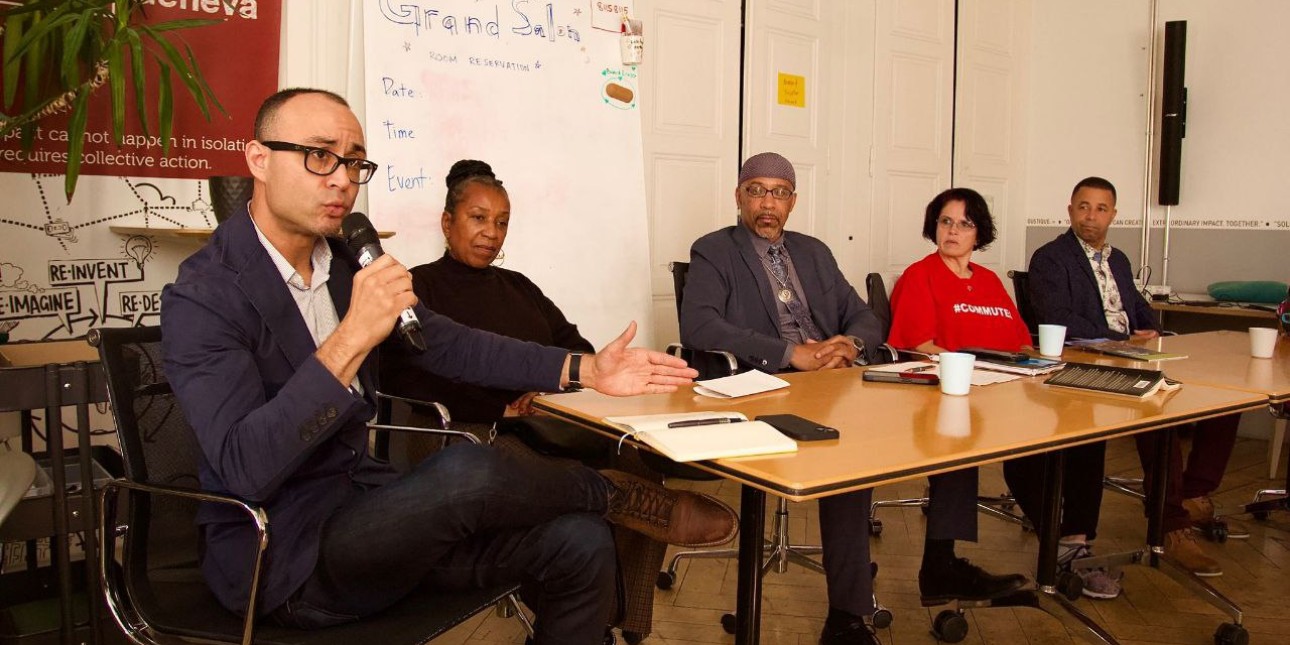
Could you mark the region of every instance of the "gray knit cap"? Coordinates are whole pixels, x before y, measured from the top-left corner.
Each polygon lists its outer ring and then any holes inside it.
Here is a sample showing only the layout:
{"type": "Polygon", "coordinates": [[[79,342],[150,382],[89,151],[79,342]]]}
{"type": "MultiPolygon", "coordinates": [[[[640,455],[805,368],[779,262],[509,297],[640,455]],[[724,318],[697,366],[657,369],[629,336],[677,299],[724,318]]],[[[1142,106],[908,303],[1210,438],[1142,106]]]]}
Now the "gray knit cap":
{"type": "Polygon", "coordinates": [[[771,152],[764,152],[748,158],[743,164],[739,173],[738,182],[741,185],[748,180],[761,177],[781,179],[787,181],[795,187],[795,172],[791,163],[781,155],[771,152]]]}

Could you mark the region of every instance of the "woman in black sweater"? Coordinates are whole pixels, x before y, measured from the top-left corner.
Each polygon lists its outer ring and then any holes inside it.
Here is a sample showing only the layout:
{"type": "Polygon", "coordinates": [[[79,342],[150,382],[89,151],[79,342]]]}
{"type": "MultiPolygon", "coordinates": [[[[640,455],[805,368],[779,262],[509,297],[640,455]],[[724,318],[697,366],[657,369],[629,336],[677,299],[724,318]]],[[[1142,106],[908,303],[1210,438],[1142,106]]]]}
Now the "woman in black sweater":
{"type": "MultiPolygon", "coordinates": [[[[596,351],[550,299],[524,274],[492,265],[501,256],[511,212],[507,191],[486,162],[471,160],[456,161],[446,179],[448,191],[440,223],[448,246],[443,256],[434,262],[413,268],[414,293],[425,307],[465,325],[518,339],[585,353],[596,351]]],[[[533,393],[498,390],[449,381],[441,377],[418,375],[415,390],[419,398],[433,400],[446,405],[455,421],[491,424],[506,416],[529,414],[533,393]]]]}
{"type": "MultiPolygon", "coordinates": [[[[441,259],[411,269],[416,296],[429,309],[468,326],[519,339],[591,354],[594,348],[530,279],[518,272],[493,265],[502,253],[511,214],[508,193],[487,163],[473,160],[456,161],[446,179],[448,191],[441,222],[447,248],[441,259]]],[[[445,404],[456,428],[485,436],[511,428],[523,435],[523,443],[514,436],[500,435],[494,445],[523,458],[538,458],[528,446],[554,456],[577,456],[593,467],[612,466],[657,481],[660,475],[646,468],[632,449],[616,455],[615,442],[549,417],[533,417],[527,423],[513,424],[502,421],[507,417],[527,417],[532,414],[531,400],[540,393],[500,390],[458,382],[404,367],[397,362],[383,362],[381,379],[393,394],[445,404]]],[[[623,630],[625,640],[635,644],[651,631],[653,588],[667,546],[633,532],[614,528],[620,563],[621,578],[620,615],[613,622],[623,630]]],[[[407,451],[412,462],[426,455],[427,445],[409,445],[407,451]]]]}

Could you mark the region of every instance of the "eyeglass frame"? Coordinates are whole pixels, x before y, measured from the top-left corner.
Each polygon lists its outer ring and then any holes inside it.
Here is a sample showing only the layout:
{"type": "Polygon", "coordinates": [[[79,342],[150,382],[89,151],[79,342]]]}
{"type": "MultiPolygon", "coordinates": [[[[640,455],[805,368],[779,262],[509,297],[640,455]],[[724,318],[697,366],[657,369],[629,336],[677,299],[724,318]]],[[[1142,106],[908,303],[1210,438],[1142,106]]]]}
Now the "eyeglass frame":
{"type": "Polygon", "coordinates": [[[783,186],[777,186],[773,188],[768,188],[758,183],[755,182],[744,185],[741,189],[745,195],[751,198],[758,199],[770,194],[775,200],[784,201],[790,199],[795,193],[795,191],[783,186]],[[754,187],[763,191],[761,194],[753,194],[754,187]],[[775,191],[788,191],[783,196],[777,195],[775,191]]]}
{"type": "Polygon", "coordinates": [[[956,221],[947,216],[937,217],[937,225],[942,228],[953,228],[963,232],[975,231],[978,225],[970,219],[956,221]]]}
{"type": "Polygon", "coordinates": [[[352,182],[361,185],[368,183],[374,176],[380,165],[365,158],[355,157],[344,157],[324,148],[274,140],[258,141],[268,149],[275,151],[303,152],[302,161],[306,170],[312,174],[320,176],[328,176],[332,174],[344,163],[347,174],[352,182]],[[319,172],[310,168],[308,160],[311,154],[316,152],[320,152],[330,156],[333,160],[333,166],[326,172],[319,172]],[[351,172],[358,172],[361,178],[362,169],[370,165],[370,174],[364,179],[355,178],[351,172]],[[354,166],[355,162],[367,165],[354,166]]]}

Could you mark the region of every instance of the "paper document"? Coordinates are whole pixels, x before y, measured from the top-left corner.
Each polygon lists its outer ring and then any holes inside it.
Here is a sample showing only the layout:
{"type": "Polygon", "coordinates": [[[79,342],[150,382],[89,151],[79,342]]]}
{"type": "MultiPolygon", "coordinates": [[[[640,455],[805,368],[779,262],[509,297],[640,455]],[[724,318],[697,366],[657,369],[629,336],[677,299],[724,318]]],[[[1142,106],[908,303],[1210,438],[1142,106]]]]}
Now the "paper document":
{"type": "Polygon", "coordinates": [[[747,421],[745,416],[736,412],[694,412],[688,413],[608,417],[603,420],[610,423],[674,461],[681,462],[756,455],[797,452],[797,443],[763,421],[747,421]]]}
{"type": "Polygon", "coordinates": [[[788,382],[775,376],[756,370],[752,370],[740,374],[695,382],[694,391],[701,395],[716,398],[732,398],[761,393],[783,388],[789,386],[788,382]]]}
{"type": "MultiPolygon", "coordinates": [[[[936,363],[928,361],[914,361],[881,365],[870,368],[873,370],[896,373],[910,371],[920,372],[925,371],[936,373],[937,367],[936,363]]],[[[974,369],[971,382],[975,387],[1007,382],[1021,378],[1017,375],[981,369],[974,369]]]]}

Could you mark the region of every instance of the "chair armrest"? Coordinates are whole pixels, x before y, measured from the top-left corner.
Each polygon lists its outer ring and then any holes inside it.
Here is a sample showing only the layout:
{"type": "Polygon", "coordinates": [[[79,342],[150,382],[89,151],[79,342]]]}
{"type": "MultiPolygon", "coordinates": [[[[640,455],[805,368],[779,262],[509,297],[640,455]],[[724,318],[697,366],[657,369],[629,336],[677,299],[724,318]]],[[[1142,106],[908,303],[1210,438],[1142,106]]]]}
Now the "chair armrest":
{"type": "Polygon", "coordinates": [[[704,373],[705,370],[698,368],[700,372],[700,378],[711,378],[736,374],[740,371],[738,361],[731,352],[720,350],[699,350],[686,347],[678,343],[670,343],[666,349],[667,353],[687,361],[687,363],[696,363],[696,358],[703,357],[701,367],[711,366],[715,371],[724,372],[719,374],[704,373]]]}
{"type": "Polygon", "coordinates": [[[899,361],[899,351],[888,343],[883,343],[877,347],[877,355],[873,361],[868,365],[878,365],[897,362],[899,361]]]}
{"type": "Polygon", "coordinates": [[[267,514],[263,509],[233,497],[166,485],[146,484],[119,478],[105,484],[100,494],[98,523],[100,532],[99,579],[110,612],[120,628],[127,636],[136,634],[147,625],[140,617],[130,596],[130,588],[125,578],[125,572],[114,567],[116,551],[118,490],[124,489],[149,494],[184,498],[197,501],[235,506],[247,513],[255,524],[257,537],[250,592],[243,623],[242,644],[249,645],[253,644],[257,597],[263,565],[264,554],[267,548],[269,520],[267,514]]]}
{"type": "Polygon", "coordinates": [[[427,434],[462,438],[477,444],[482,443],[478,437],[468,432],[446,429],[424,428],[419,427],[368,423],[367,427],[371,430],[427,434]]]}
{"type": "Polygon", "coordinates": [[[396,401],[434,410],[440,419],[440,426],[444,428],[450,427],[452,420],[447,408],[441,403],[414,398],[389,394],[378,391],[374,393],[379,405],[388,405],[388,403],[396,401]]]}

